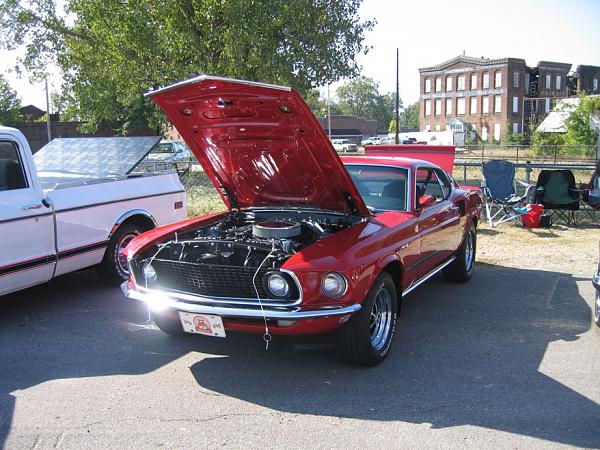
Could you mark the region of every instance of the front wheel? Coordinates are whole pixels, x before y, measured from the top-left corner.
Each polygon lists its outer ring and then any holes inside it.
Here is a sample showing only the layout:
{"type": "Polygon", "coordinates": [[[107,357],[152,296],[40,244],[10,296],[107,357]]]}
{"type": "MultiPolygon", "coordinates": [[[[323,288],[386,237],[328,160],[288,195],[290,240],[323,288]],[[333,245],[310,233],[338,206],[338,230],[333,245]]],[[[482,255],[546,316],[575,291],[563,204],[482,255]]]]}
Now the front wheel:
{"type": "Polygon", "coordinates": [[[475,263],[476,247],[476,229],[475,224],[471,223],[460,247],[457,256],[455,260],[442,271],[446,279],[450,281],[463,283],[469,281],[473,272],[475,263]]]}
{"type": "Polygon", "coordinates": [[[343,359],[353,364],[363,366],[376,366],[388,355],[395,329],[398,305],[395,284],[392,276],[386,271],[377,277],[363,303],[360,311],[351,318],[349,322],[336,333],[336,342],[338,351],[343,359]]]}
{"type": "Polygon", "coordinates": [[[132,224],[126,224],[120,226],[111,238],[102,262],[97,268],[97,272],[100,278],[108,284],[114,285],[118,286],[129,277],[129,270],[126,258],[124,254],[125,247],[138,235],[142,233],[142,229],[138,225],[132,224]]]}
{"type": "Polygon", "coordinates": [[[596,291],[595,297],[594,308],[594,321],[599,328],[600,326],[600,292],[596,291]]]}

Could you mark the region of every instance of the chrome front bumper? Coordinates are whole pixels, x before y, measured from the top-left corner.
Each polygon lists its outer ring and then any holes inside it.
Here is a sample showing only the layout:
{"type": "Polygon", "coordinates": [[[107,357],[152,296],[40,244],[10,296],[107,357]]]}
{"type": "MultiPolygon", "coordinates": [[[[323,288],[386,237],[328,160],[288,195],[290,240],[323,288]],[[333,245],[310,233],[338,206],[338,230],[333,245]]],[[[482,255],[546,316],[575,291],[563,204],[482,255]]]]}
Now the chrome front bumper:
{"type": "Polygon", "coordinates": [[[218,315],[224,317],[272,319],[293,321],[300,320],[324,318],[348,315],[358,312],[361,308],[360,303],[345,307],[314,310],[304,310],[298,307],[280,307],[276,309],[269,307],[241,307],[237,305],[213,305],[197,302],[182,301],[175,293],[167,293],[155,291],[143,292],[131,289],[127,281],[121,285],[121,289],[126,297],[146,303],[150,309],[157,311],[171,309],[193,313],[218,315]]]}

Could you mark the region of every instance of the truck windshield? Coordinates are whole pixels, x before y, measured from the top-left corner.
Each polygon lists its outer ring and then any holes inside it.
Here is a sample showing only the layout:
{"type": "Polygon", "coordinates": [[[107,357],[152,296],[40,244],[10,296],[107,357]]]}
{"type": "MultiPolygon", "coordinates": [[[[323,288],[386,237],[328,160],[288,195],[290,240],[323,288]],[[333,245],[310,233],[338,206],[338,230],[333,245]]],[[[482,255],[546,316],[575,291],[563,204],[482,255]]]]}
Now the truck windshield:
{"type": "Polygon", "coordinates": [[[360,194],[367,206],[376,210],[391,210],[408,211],[408,172],[407,168],[378,166],[374,165],[347,164],[346,167],[360,194]]]}

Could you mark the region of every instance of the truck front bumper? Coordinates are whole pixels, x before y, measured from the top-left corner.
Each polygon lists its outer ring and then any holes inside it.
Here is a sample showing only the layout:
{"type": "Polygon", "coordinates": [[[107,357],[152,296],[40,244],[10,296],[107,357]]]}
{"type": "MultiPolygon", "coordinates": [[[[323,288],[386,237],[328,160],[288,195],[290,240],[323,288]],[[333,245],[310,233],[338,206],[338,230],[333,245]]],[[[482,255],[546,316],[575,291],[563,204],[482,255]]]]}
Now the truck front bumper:
{"type": "Polygon", "coordinates": [[[211,300],[204,297],[197,297],[186,294],[169,293],[157,291],[141,291],[133,289],[129,286],[128,282],[124,282],[120,287],[126,297],[146,303],[151,310],[156,311],[174,310],[192,313],[217,315],[223,317],[249,319],[267,319],[293,321],[326,318],[349,315],[358,312],[361,308],[360,303],[344,307],[326,308],[311,310],[305,310],[298,306],[290,307],[276,307],[245,306],[227,304],[217,299],[211,300]]]}

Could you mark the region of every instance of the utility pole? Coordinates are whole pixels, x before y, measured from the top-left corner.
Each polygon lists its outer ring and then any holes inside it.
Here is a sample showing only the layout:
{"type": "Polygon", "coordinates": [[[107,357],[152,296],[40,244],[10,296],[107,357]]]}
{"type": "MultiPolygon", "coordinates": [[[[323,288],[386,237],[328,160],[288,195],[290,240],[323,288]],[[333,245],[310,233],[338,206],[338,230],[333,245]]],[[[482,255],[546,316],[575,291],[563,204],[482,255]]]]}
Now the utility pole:
{"type": "Polygon", "coordinates": [[[328,136],[331,141],[331,116],[330,97],[330,84],[328,84],[327,87],[327,105],[328,125],[328,136]]]}
{"type": "Polygon", "coordinates": [[[395,117],[396,131],[395,134],[395,144],[399,144],[399,48],[397,48],[397,53],[396,76],[396,94],[395,117]]]}
{"type": "Polygon", "coordinates": [[[48,81],[46,77],[45,81],[46,99],[47,119],[46,123],[47,127],[47,132],[48,142],[50,142],[52,138],[51,135],[50,111],[49,93],[48,86],[48,81]]]}

